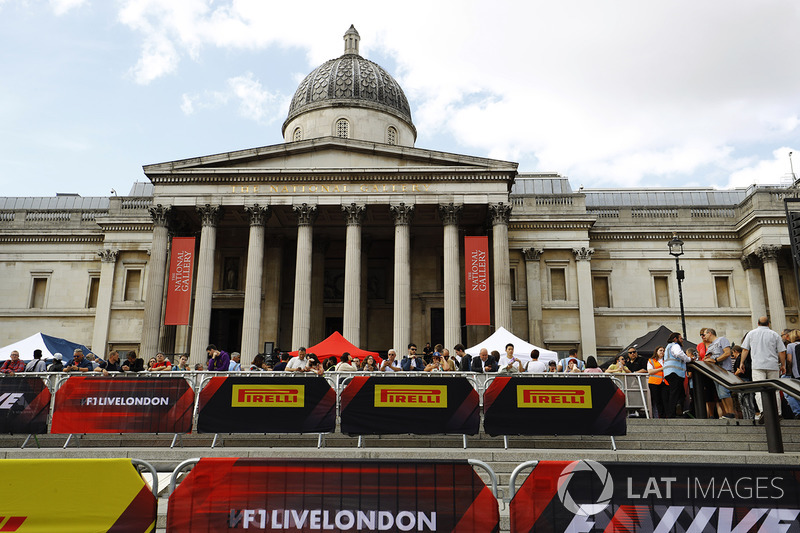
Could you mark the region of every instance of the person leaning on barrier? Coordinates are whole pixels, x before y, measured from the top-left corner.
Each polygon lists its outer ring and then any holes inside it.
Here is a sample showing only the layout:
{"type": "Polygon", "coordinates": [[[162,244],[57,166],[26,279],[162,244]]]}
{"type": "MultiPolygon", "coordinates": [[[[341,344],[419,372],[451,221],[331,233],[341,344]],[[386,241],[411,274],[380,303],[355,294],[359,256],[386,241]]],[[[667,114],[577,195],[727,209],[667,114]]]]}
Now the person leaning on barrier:
{"type": "Polygon", "coordinates": [[[93,366],[91,362],[85,358],[82,349],[75,349],[74,352],[73,358],[63,369],[64,372],[88,372],[93,370],[93,366]]]}
{"type": "Polygon", "coordinates": [[[573,348],[569,350],[568,357],[558,361],[557,368],[559,372],[567,372],[568,370],[570,360],[574,359],[580,370],[584,370],[584,362],[580,360],[577,356],[578,350],[573,348]]]}
{"type": "Polygon", "coordinates": [[[291,358],[285,366],[285,370],[289,372],[305,372],[309,371],[309,364],[310,360],[307,356],[305,347],[300,347],[298,350],[298,355],[291,358]]]}
{"type": "Polygon", "coordinates": [[[647,373],[647,360],[644,358],[639,356],[638,350],[634,347],[632,347],[627,349],[628,359],[625,366],[633,373],[647,373]]]}
{"type": "Polygon", "coordinates": [[[249,371],[267,371],[267,364],[263,354],[257,354],[254,358],[250,366],[249,371]]]}
{"type": "Polygon", "coordinates": [[[207,356],[208,358],[207,363],[209,371],[227,371],[230,363],[230,356],[227,352],[217,349],[215,345],[211,344],[207,346],[207,356]]]}
{"type": "Polygon", "coordinates": [[[443,370],[442,365],[442,360],[441,356],[438,352],[434,352],[431,362],[425,366],[424,371],[427,372],[440,372],[443,370]]]}
{"type": "Polygon", "coordinates": [[[424,371],[426,365],[425,364],[421,357],[417,357],[417,346],[413,343],[408,344],[408,355],[401,360],[401,368],[405,371],[424,371]]]}
{"type": "Polygon", "coordinates": [[[335,366],[335,371],[340,372],[357,372],[358,368],[354,366],[350,363],[351,357],[349,352],[344,352],[341,357],[339,363],[335,366]]]}
{"type": "Polygon", "coordinates": [[[156,361],[154,365],[147,370],[154,371],[171,371],[172,364],[165,356],[162,352],[158,352],[156,356],[156,361]]]}
{"type": "Polygon", "coordinates": [[[33,353],[33,359],[25,365],[24,372],[45,372],[47,369],[47,365],[43,359],[42,361],[42,350],[36,348],[33,353]]]}
{"type": "Polygon", "coordinates": [[[114,350],[115,351],[110,352],[106,361],[102,361],[99,365],[95,370],[95,372],[102,372],[104,376],[108,376],[110,372],[120,372],[122,368],[118,351],[114,350]]]}
{"type": "Polygon", "coordinates": [[[538,349],[533,349],[530,354],[531,360],[526,364],[525,371],[529,373],[543,373],[547,371],[547,365],[543,362],[539,360],[540,353],[538,349]]]}
{"type": "Polygon", "coordinates": [[[401,367],[397,364],[396,359],[396,353],[394,349],[388,350],[386,359],[383,360],[380,366],[380,371],[385,372],[398,372],[402,371],[401,367]]]}
{"type": "Polygon", "coordinates": [[[7,374],[11,376],[15,375],[15,373],[20,373],[25,371],[25,363],[19,359],[19,353],[17,350],[13,350],[10,354],[10,359],[6,360],[0,367],[0,373],[7,374]]]}
{"type": "Polygon", "coordinates": [[[136,352],[132,350],[126,353],[126,361],[123,362],[121,369],[126,372],[140,372],[144,371],[144,364],[143,359],[137,357],[136,352]]]}
{"type": "Polygon", "coordinates": [[[458,343],[454,347],[455,356],[458,362],[459,366],[459,370],[464,371],[471,371],[471,366],[472,356],[466,353],[465,348],[462,344],[458,343]]]}
{"type": "Polygon", "coordinates": [[[232,352],[230,358],[231,356],[231,362],[230,360],[228,371],[241,371],[242,369],[240,361],[241,360],[241,356],[239,352],[232,352]]]}
{"type": "MultiPolygon", "coordinates": [[[[520,373],[524,371],[521,360],[515,357],[512,351],[512,354],[507,356],[503,362],[504,364],[500,365],[499,373],[520,373]]],[[[511,348],[513,351],[513,344],[511,348]]]]}
{"type": "Polygon", "coordinates": [[[472,359],[471,370],[472,372],[485,373],[490,373],[497,372],[498,370],[496,359],[489,355],[487,348],[481,348],[480,352],[478,357],[472,359]]]}
{"type": "Polygon", "coordinates": [[[455,371],[459,368],[456,363],[456,359],[452,356],[451,356],[449,351],[445,348],[442,352],[442,371],[455,371]]]}
{"type": "Polygon", "coordinates": [[[620,355],[616,358],[615,362],[608,367],[605,372],[608,373],[631,373],[630,369],[626,366],[627,360],[626,355],[620,355]]]}
{"type": "Polygon", "coordinates": [[[599,368],[596,358],[591,355],[586,358],[586,367],[584,371],[586,373],[603,373],[603,370],[599,368]]]}
{"type": "Polygon", "coordinates": [[[188,356],[185,354],[181,354],[178,359],[178,362],[172,366],[172,371],[191,371],[192,369],[188,361],[188,356]]]}
{"type": "Polygon", "coordinates": [[[291,358],[290,354],[287,352],[280,352],[279,362],[274,366],[274,371],[285,371],[288,363],[291,358]]]}
{"type": "Polygon", "coordinates": [[[53,358],[52,362],[47,367],[47,372],[60,372],[64,369],[63,362],[63,355],[57,352],[53,354],[53,358]]]}

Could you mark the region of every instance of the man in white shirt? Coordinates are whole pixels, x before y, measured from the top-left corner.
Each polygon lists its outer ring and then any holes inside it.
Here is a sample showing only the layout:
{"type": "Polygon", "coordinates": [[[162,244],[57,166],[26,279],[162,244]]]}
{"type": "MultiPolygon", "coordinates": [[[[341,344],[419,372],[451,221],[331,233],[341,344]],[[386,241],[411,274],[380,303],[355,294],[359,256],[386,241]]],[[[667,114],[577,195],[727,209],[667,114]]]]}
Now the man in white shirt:
{"type": "Polygon", "coordinates": [[[394,349],[390,349],[387,353],[387,358],[381,363],[380,370],[384,372],[398,372],[402,370],[396,361],[396,353],[394,349]]]}
{"type": "Polygon", "coordinates": [[[287,364],[285,370],[289,372],[307,372],[309,369],[309,364],[310,360],[306,356],[306,348],[301,346],[298,350],[298,355],[292,358],[287,364]]]}
{"type": "Polygon", "coordinates": [[[543,373],[547,372],[547,368],[546,364],[538,360],[540,354],[538,349],[534,349],[531,353],[531,360],[527,365],[526,372],[531,373],[543,373]]]}
{"type": "MultiPolygon", "coordinates": [[[[768,379],[777,379],[785,372],[786,362],[786,349],[780,335],[769,328],[770,321],[765,315],[758,319],[758,327],[747,334],[742,344],[742,354],[740,367],[744,372],[747,356],[752,354],[752,377],[753,381],[768,379]]],[[[762,392],[755,395],[759,414],[756,419],[763,423],[763,411],[762,392]]],[[[781,416],[781,403],[779,394],[776,390],[778,415],[781,416]]]]}

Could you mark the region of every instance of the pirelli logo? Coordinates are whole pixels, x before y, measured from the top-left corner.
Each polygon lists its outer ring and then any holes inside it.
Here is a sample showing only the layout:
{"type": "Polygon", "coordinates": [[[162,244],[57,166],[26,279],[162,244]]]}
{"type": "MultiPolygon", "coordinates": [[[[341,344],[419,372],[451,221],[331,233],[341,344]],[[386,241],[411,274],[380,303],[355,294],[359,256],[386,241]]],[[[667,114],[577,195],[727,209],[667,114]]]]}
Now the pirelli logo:
{"type": "Polygon", "coordinates": [[[583,408],[590,409],[592,406],[591,391],[591,386],[571,386],[517,385],[517,406],[520,408],[583,408]]]}
{"type": "Polygon", "coordinates": [[[304,385],[291,386],[285,385],[252,384],[254,385],[232,385],[232,407],[304,407],[304,385]]]}
{"type": "Polygon", "coordinates": [[[375,407],[410,407],[443,408],[447,408],[447,387],[443,385],[439,386],[435,385],[375,385],[375,407]]]}

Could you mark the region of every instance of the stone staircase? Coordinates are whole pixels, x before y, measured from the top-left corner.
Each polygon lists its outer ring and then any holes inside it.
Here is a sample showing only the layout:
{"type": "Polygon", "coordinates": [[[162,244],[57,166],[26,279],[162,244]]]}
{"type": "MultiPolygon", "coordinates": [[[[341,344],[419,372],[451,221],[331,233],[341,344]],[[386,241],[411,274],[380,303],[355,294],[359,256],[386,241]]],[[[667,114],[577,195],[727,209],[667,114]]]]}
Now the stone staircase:
{"type": "MultiPolygon", "coordinates": [[[[616,450],[612,449],[611,438],[604,436],[509,436],[507,449],[503,438],[481,434],[467,437],[466,450],[461,436],[424,436],[402,435],[364,437],[360,449],[358,438],[335,433],[324,436],[323,447],[318,449],[318,435],[219,434],[212,449],[215,435],[195,434],[183,435],[172,449],[173,435],[94,434],[74,436],[65,450],[66,435],[41,435],[21,449],[25,437],[8,435],[0,436],[0,458],[87,458],[128,457],[148,461],[161,473],[169,473],[183,460],[199,457],[249,457],[304,458],[311,456],[348,459],[370,459],[415,458],[421,460],[477,459],[488,463],[497,475],[500,493],[501,531],[509,531],[508,506],[503,500],[510,496],[508,485],[511,473],[520,463],[533,460],[564,460],[591,459],[597,461],[707,463],[768,464],[792,465],[800,464],[800,421],[786,420],[781,423],[785,454],[768,454],[764,426],[754,425],[752,421],[679,419],[657,420],[630,418],[626,436],[615,437],[616,450]]],[[[166,520],[168,480],[161,474],[158,531],[164,531],[166,520]]],[[[475,469],[488,484],[489,478],[481,468],[475,469]]],[[[517,479],[517,487],[525,480],[526,472],[517,479]]]]}

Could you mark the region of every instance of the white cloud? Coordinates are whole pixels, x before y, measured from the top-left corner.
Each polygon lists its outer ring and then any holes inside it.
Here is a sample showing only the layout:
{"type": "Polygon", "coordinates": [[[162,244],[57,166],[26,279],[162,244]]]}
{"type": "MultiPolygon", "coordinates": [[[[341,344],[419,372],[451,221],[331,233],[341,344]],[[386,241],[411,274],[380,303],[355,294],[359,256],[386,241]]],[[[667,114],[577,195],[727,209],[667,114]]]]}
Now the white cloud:
{"type": "Polygon", "coordinates": [[[753,161],[748,161],[748,165],[731,173],[727,187],[744,187],[754,184],[770,184],[791,183],[796,178],[792,176],[792,164],[797,164],[800,160],[798,156],[798,150],[787,147],[782,147],[772,151],[772,158],[753,161]],[[793,152],[791,163],[789,152],[793,152]]]}
{"type": "Polygon", "coordinates": [[[243,75],[227,79],[225,91],[206,91],[201,94],[183,94],[180,108],[185,115],[192,115],[201,110],[211,110],[220,108],[234,102],[237,106],[239,115],[260,124],[270,124],[286,115],[290,98],[278,92],[272,92],[265,90],[260,82],[254,78],[253,73],[249,72],[243,75]]]}
{"type": "MultiPolygon", "coordinates": [[[[49,0],[49,3],[54,12],[58,17],[65,14],[71,10],[78,8],[84,5],[88,4],[88,0],[49,0]]],[[[2,3],[0,1],[0,6],[2,3]]]]}

